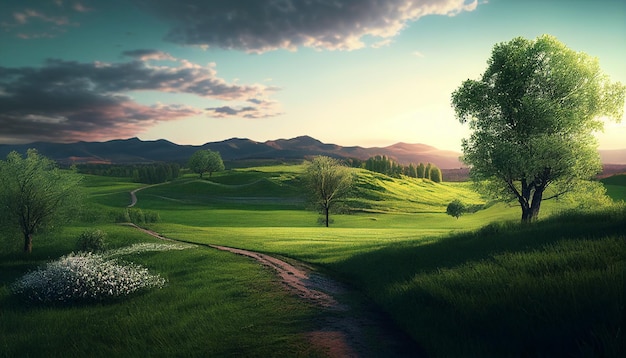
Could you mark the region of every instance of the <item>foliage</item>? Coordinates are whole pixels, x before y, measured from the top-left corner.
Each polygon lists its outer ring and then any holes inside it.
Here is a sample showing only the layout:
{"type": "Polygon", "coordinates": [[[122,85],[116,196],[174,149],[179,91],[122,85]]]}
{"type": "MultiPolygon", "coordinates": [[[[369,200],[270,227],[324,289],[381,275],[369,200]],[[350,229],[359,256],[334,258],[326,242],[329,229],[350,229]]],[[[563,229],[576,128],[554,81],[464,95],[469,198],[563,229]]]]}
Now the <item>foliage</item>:
{"type": "Polygon", "coordinates": [[[120,264],[114,259],[107,260],[103,256],[87,252],[82,252],[65,256],[23,276],[12,287],[15,293],[32,301],[50,303],[62,303],[88,301],[100,301],[129,295],[139,291],[154,287],[160,288],[165,286],[166,280],[157,275],[150,274],[147,269],[135,264],[120,264]]]}
{"type": "Polygon", "coordinates": [[[557,196],[576,187],[580,181],[591,177],[601,169],[596,140],[592,132],[602,128],[601,115],[620,120],[622,116],[625,88],[621,83],[612,83],[601,71],[597,59],[571,50],[551,36],[543,35],[532,41],[520,38],[495,45],[487,69],[480,80],[466,80],[452,95],[452,104],[461,123],[469,122],[473,134],[463,141],[464,161],[472,166],[471,173],[474,180],[491,180],[493,191],[499,198],[518,201],[522,210],[522,221],[527,222],[537,219],[542,200],[557,196]],[[551,186],[555,188],[551,197],[544,198],[544,192],[551,186]]]}
{"type": "Polygon", "coordinates": [[[447,214],[456,218],[457,220],[465,211],[466,213],[466,206],[458,199],[454,200],[448,204],[446,211],[447,214]]]}
{"type": "Polygon", "coordinates": [[[430,174],[430,180],[432,180],[434,182],[438,183],[442,182],[442,174],[441,170],[437,167],[433,165],[431,165],[430,174]]]}
{"type": "Polygon", "coordinates": [[[78,251],[83,252],[90,252],[95,253],[104,251],[106,248],[106,233],[101,230],[88,230],[81,233],[78,238],[76,246],[78,251]]]}
{"type": "Polygon", "coordinates": [[[417,165],[411,163],[407,166],[402,165],[390,158],[384,155],[377,155],[364,162],[363,167],[364,168],[371,171],[383,174],[396,178],[398,178],[403,175],[414,178],[420,178],[429,179],[438,183],[442,181],[442,174],[440,169],[435,165],[431,163],[427,163],[427,165],[420,163],[417,165]]]}
{"type": "Polygon", "coordinates": [[[189,159],[187,165],[189,169],[195,173],[200,174],[200,178],[202,178],[204,173],[208,172],[210,177],[215,172],[221,171],[225,169],[223,161],[219,152],[208,150],[199,150],[194,153],[189,159]]]}
{"type": "Polygon", "coordinates": [[[352,186],[353,178],[351,172],[336,159],[323,156],[317,156],[306,167],[303,176],[307,191],[313,204],[320,208],[324,214],[325,218],[325,226],[329,227],[329,211],[339,202],[347,196],[352,186]]]}
{"type": "Polygon", "coordinates": [[[158,222],[161,220],[158,212],[154,211],[147,210],[143,210],[138,208],[127,208],[126,211],[128,220],[125,222],[131,222],[137,224],[153,223],[158,222]]]}
{"type": "Polygon", "coordinates": [[[32,236],[38,231],[59,223],[75,214],[81,203],[81,193],[79,185],[82,177],[71,171],[60,170],[52,160],[38,154],[37,150],[29,149],[25,158],[16,152],[11,152],[7,157],[6,161],[0,161],[0,209],[0,221],[7,225],[19,226],[24,239],[24,251],[28,253],[32,252],[32,236]]]}
{"type": "Polygon", "coordinates": [[[180,173],[180,165],[176,163],[156,163],[154,164],[138,164],[130,165],[108,164],[80,164],[76,166],[80,173],[103,176],[118,177],[132,178],[134,182],[149,184],[155,184],[162,183],[173,180],[179,177],[180,173]]]}

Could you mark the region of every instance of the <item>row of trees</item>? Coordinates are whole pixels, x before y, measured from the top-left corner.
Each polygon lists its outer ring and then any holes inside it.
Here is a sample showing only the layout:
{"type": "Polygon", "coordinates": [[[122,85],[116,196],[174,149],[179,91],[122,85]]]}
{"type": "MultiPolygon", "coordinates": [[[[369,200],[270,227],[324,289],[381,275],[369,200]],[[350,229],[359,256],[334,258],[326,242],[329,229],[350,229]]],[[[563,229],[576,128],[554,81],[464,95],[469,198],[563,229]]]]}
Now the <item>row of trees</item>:
{"type": "Polygon", "coordinates": [[[407,166],[402,165],[390,158],[384,155],[376,155],[378,156],[371,157],[363,163],[363,168],[390,176],[395,177],[399,177],[403,175],[415,178],[429,179],[435,182],[443,182],[442,171],[435,165],[431,163],[420,163],[416,165],[412,163],[407,166]]]}
{"type": "Polygon", "coordinates": [[[83,164],[77,165],[79,173],[115,177],[128,177],[132,178],[134,182],[149,184],[155,184],[173,180],[180,176],[180,165],[176,163],[156,163],[152,164],[128,165],[94,164],[83,164]]]}

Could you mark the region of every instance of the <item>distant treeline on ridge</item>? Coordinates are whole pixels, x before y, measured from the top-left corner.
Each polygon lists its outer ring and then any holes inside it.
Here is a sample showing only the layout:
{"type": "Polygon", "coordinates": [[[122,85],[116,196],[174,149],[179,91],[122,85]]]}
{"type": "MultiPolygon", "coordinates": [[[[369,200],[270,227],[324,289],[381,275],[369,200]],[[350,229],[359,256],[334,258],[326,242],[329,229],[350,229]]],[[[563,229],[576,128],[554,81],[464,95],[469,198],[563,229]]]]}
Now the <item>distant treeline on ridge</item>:
{"type": "Polygon", "coordinates": [[[152,164],[119,165],[111,164],[80,164],[76,165],[79,173],[115,177],[126,177],[131,178],[135,182],[150,184],[158,184],[178,178],[180,174],[180,165],[176,163],[156,163],[152,164]]]}
{"type": "Polygon", "coordinates": [[[376,155],[363,162],[353,159],[349,161],[349,164],[354,167],[359,167],[393,177],[399,177],[403,175],[414,178],[420,178],[432,180],[434,182],[442,182],[443,178],[441,170],[435,165],[431,163],[420,163],[416,165],[412,163],[407,166],[403,165],[384,155],[376,155]]]}

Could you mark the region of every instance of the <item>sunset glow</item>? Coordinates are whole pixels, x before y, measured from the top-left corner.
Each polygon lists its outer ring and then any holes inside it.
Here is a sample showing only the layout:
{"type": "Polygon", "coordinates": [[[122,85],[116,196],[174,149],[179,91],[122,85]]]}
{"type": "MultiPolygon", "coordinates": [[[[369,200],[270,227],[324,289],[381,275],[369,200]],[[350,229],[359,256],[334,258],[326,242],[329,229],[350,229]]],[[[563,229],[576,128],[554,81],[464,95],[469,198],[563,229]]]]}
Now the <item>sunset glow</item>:
{"type": "MultiPolygon", "coordinates": [[[[475,79],[483,72],[493,45],[519,36],[534,38],[547,32],[571,48],[599,58],[602,69],[614,81],[626,82],[626,2],[618,0],[581,1],[439,0],[345,0],[329,3],[322,1],[208,1],[200,0],[26,1],[10,0],[0,2],[0,143],[99,141],[137,136],[145,140],[166,139],[179,144],[200,144],[237,137],[259,141],[308,135],[327,143],[344,145],[385,146],[398,142],[423,143],[442,149],[460,151],[461,138],[467,137],[469,129],[457,121],[450,105],[450,94],[467,78],[475,79]]],[[[601,149],[626,148],[626,121],[606,123],[604,133],[598,133],[601,149]]]]}

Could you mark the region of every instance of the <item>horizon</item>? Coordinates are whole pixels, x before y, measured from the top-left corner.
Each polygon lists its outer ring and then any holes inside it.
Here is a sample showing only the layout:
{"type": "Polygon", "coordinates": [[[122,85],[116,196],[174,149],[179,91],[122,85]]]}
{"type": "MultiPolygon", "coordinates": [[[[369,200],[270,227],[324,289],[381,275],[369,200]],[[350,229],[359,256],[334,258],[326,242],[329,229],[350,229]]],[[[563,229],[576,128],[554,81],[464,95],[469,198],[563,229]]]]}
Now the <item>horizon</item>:
{"type": "MultiPolygon", "coordinates": [[[[136,137],[145,141],[167,140],[180,145],[199,145],[237,137],[261,143],[278,139],[291,139],[305,134],[318,140],[343,146],[386,147],[399,143],[420,144],[461,153],[461,139],[469,137],[469,126],[458,123],[450,104],[450,95],[465,79],[476,79],[483,73],[494,45],[520,36],[531,39],[550,33],[570,48],[599,58],[601,69],[615,82],[626,83],[626,2],[610,0],[561,2],[557,0],[517,2],[505,0],[448,0],[426,4],[411,0],[394,0],[393,6],[383,6],[373,0],[341,0],[335,8],[314,1],[307,5],[289,2],[217,3],[194,0],[161,0],[152,2],[40,0],[26,3],[10,0],[0,4],[0,42],[4,50],[0,64],[0,144],[24,144],[34,142],[97,142],[136,137]]],[[[625,149],[626,119],[620,123],[606,122],[604,133],[597,133],[600,151],[625,149]]]]}

